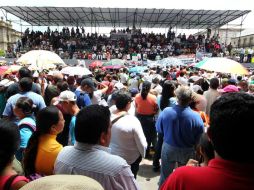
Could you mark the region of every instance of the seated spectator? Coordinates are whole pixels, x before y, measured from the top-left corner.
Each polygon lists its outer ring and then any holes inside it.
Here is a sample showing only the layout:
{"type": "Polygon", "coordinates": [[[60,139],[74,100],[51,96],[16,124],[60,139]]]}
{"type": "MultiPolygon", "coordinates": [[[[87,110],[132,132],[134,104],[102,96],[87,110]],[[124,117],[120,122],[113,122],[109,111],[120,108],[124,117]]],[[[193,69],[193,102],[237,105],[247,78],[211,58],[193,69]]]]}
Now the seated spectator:
{"type": "Polygon", "coordinates": [[[14,155],[17,150],[18,150],[20,141],[20,136],[18,128],[14,123],[7,121],[1,120],[0,127],[0,189],[3,190],[7,189],[16,190],[20,189],[24,185],[29,182],[29,180],[23,176],[19,176],[12,168],[12,163],[14,159],[14,155]]]}
{"type": "Polygon", "coordinates": [[[250,190],[254,189],[253,173],[254,167],[254,155],[249,153],[253,146],[253,142],[252,138],[254,130],[251,124],[254,113],[254,97],[246,93],[233,92],[231,93],[226,93],[216,100],[211,107],[210,118],[210,126],[207,133],[214,148],[215,158],[209,161],[208,166],[200,167],[189,167],[187,166],[176,169],[165,182],[161,188],[161,190],[181,190],[186,189],[205,190],[225,189],[229,190],[238,189],[250,190]]]}
{"type": "Polygon", "coordinates": [[[26,97],[20,97],[17,101],[13,111],[14,111],[14,114],[18,117],[19,121],[18,123],[18,127],[20,131],[20,135],[21,139],[20,147],[17,153],[16,154],[16,158],[20,161],[22,160],[23,156],[23,152],[24,150],[27,146],[27,144],[31,136],[36,129],[36,125],[35,120],[33,116],[33,101],[30,99],[26,97]]]}
{"type": "Polygon", "coordinates": [[[64,121],[62,113],[54,106],[50,106],[45,108],[38,112],[36,119],[36,125],[37,129],[36,130],[31,137],[28,143],[27,149],[25,150],[24,159],[24,169],[26,176],[32,175],[36,173],[42,175],[52,175],[54,167],[55,160],[58,154],[63,147],[56,140],[57,135],[63,130],[64,125],[64,121]]]}
{"type": "Polygon", "coordinates": [[[58,156],[56,161],[54,170],[56,174],[75,174],[88,176],[96,180],[106,189],[130,189],[134,190],[138,189],[136,182],[128,164],[127,164],[125,160],[118,156],[110,154],[108,148],[111,136],[111,130],[110,113],[108,108],[100,105],[92,105],[82,109],[77,116],[75,128],[75,134],[76,142],[74,146],[64,147],[58,156]]]}
{"type": "Polygon", "coordinates": [[[132,100],[131,96],[124,92],[119,92],[115,99],[117,109],[111,114],[112,128],[112,136],[109,147],[111,148],[111,152],[112,154],[120,156],[125,159],[130,166],[135,178],[139,169],[139,164],[145,155],[147,144],[142,127],[139,120],[134,116],[128,114],[128,110],[130,109],[132,100]]]}

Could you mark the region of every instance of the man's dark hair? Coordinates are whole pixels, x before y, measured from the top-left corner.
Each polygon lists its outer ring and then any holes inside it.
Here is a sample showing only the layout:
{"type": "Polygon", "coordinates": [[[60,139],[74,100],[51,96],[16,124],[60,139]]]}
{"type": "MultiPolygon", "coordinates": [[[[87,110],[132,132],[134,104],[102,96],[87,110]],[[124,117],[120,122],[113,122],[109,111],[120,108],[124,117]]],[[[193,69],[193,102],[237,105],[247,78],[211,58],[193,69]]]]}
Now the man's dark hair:
{"type": "Polygon", "coordinates": [[[19,78],[21,79],[25,77],[27,77],[31,78],[32,76],[32,72],[26,67],[21,67],[18,72],[19,74],[19,78]]]}
{"type": "Polygon", "coordinates": [[[22,92],[27,92],[31,91],[33,82],[31,78],[27,77],[22,78],[19,82],[19,85],[22,92]]]}
{"type": "Polygon", "coordinates": [[[179,76],[182,77],[186,74],[184,72],[180,72],[179,76]]]}
{"type": "Polygon", "coordinates": [[[118,110],[122,110],[126,108],[127,104],[132,101],[132,100],[131,96],[126,92],[121,91],[117,92],[117,93],[115,101],[115,104],[118,110]]]}
{"type": "Polygon", "coordinates": [[[213,144],[214,148],[218,155],[224,159],[244,163],[254,163],[254,155],[249,153],[253,147],[253,137],[254,129],[252,123],[253,123],[254,109],[254,96],[246,93],[241,93],[237,92],[235,93],[227,93],[222,96],[213,103],[211,107],[210,122],[210,126],[208,132],[210,138],[213,144]]]}
{"type": "Polygon", "coordinates": [[[110,126],[110,112],[108,108],[101,105],[93,105],[86,107],[81,110],[80,111],[77,116],[75,126],[75,137],[77,142],[85,143],[90,144],[98,144],[100,137],[103,132],[107,133],[110,126]]]}
{"type": "Polygon", "coordinates": [[[219,86],[219,82],[218,78],[212,78],[210,81],[210,88],[216,90],[219,86]]]}

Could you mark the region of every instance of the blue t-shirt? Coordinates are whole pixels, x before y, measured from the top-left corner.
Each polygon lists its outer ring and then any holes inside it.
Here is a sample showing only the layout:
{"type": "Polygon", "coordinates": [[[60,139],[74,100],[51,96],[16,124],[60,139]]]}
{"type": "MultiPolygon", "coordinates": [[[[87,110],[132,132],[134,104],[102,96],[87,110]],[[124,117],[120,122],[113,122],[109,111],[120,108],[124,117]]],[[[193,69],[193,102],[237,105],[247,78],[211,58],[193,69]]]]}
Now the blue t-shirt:
{"type": "Polygon", "coordinates": [[[30,98],[33,102],[33,104],[38,108],[36,109],[40,110],[46,107],[44,100],[42,96],[31,91],[23,93],[20,93],[16,94],[10,97],[7,101],[7,103],[4,110],[3,115],[6,116],[10,117],[14,122],[17,122],[17,118],[14,115],[13,110],[17,101],[20,97],[26,97],[30,98]]]}
{"type": "Polygon", "coordinates": [[[76,116],[72,116],[69,126],[70,140],[72,145],[76,144],[75,143],[75,130],[74,132],[76,120],[76,116]]]}
{"type": "Polygon", "coordinates": [[[200,137],[204,130],[204,124],[202,120],[200,115],[196,112],[195,112],[189,107],[183,107],[179,105],[174,105],[176,106],[166,108],[161,112],[158,119],[156,123],[156,128],[158,133],[162,133],[164,136],[164,142],[172,146],[182,148],[190,148],[194,146],[198,141],[200,137]]]}
{"type": "Polygon", "coordinates": [[[36,129],[36,125],[35,120],[31,117],[27,117],[23,119],[18,122],[18,125],[20,129],[20,137],[21,141],[20,144],[20,148],[26,148],[27,146],[27,144],[31,136],[36,129]]]}

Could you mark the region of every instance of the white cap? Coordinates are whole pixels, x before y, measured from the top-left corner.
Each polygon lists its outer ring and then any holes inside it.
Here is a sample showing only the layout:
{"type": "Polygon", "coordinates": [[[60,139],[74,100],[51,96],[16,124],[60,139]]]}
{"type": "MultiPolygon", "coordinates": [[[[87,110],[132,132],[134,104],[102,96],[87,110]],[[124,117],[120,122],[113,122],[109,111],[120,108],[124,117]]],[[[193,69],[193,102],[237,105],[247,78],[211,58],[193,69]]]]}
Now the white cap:
{"type": "Polygon", "coordinates": [[[77,100],[77,96],[71,91],[67,90],[62,92],[61,91],[59,98],[59,102],[66,101],[76,101],[77,100]]]}

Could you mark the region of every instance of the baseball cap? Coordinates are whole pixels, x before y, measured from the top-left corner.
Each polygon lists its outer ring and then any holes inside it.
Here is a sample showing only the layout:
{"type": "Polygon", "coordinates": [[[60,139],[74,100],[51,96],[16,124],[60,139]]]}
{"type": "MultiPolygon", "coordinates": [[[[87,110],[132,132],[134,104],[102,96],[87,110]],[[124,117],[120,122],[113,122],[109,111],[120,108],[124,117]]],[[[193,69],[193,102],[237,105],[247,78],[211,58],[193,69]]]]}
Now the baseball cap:
{"type": "Polygon", "coordinates": [[[73,102],[77,100],[77,96],[71,91],[67,90],[62,92],[61,91],[59,98],[59,100],[60,102],[65,101],[72,101],[73,102]]]}
{"type": "Polygon", "coordinates": [[[136,97],[134,96],[139,93],[138,89],[134,88],[133,88],[128,92],[130,92],[132,97],[136,97]]]}
{"type": "Polygon", "coordinates": [[[118,82],[113,86],[119,90],[123,89],[124,87],[124,85],[122,83],[118,82]]]}
{"type": "Polygon", "coordinates": [[[228,84],[232,85],[236,85],[237,81],[234,79],[229,79],[228,82],[228,84]]]}
{"type": "Polygon", "coordinates": [[[81,86],[85,86],[86,85],[92,88],[94,92],[96,90],[93,80],[89,78],[85,78],[87,79],[83,79],[81,83],[81,86]]]}

